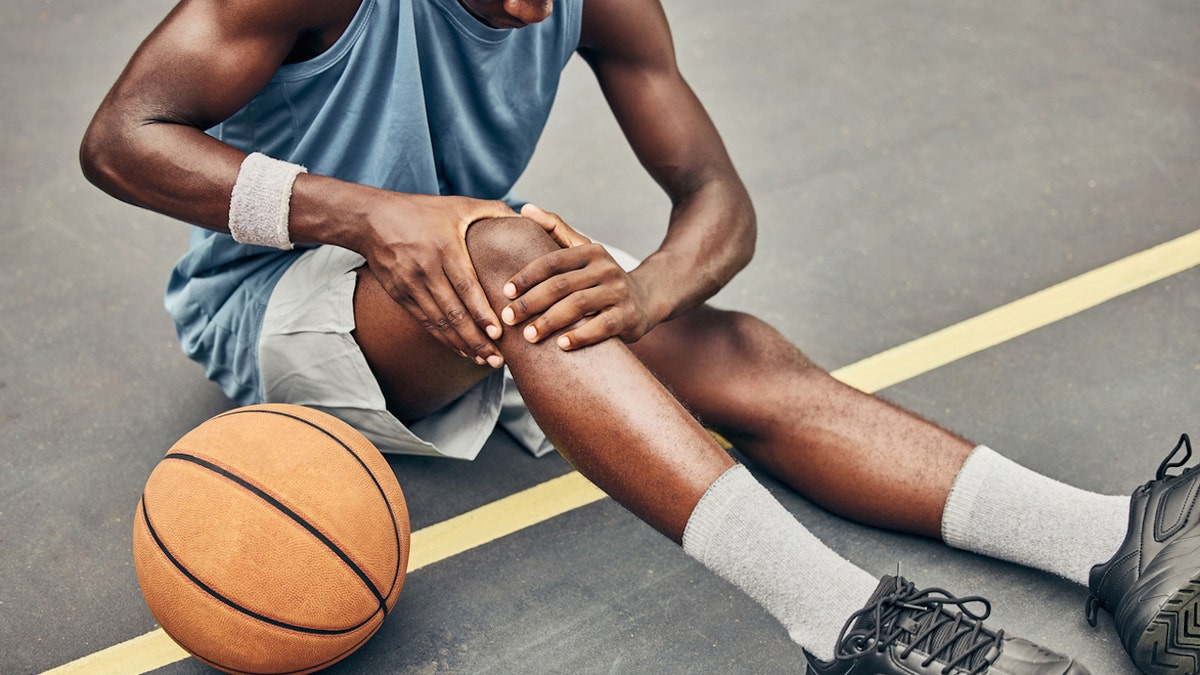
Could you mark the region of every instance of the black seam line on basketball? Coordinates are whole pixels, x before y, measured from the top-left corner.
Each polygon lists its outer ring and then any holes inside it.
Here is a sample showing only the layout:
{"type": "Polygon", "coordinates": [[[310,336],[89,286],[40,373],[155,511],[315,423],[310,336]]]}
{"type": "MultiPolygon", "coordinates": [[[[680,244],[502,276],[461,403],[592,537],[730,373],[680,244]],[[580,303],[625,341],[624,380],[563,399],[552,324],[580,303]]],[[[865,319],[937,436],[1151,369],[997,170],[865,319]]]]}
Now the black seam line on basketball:
{"type": "Polygon", "coordinates": [[[365,572],[336,544],[300,515],[261,489],[240,476],[209,461],[186,453],[174,452],[164,458],[191,462],[229,479],[257,496],[291,519],[309,532],[331,551],[337,555],[360,579],[375,597],[382,611],[387,614],[386,600],[365,572]]]}
{"type": "Polygon", "coordinates": [[[143,492],[142,501],[142,517],[149,533],[159,549],[175,567],[195,585],[222,603],[251,617],[268,624],[302,633],[321,635],[340,635],[352,633],[368,623],[376,616],[376,612],[372,612],[365,620],[354,626],[343,629],[321,629],[295,625],[265,616],[239,604],[221,594],[198,578],[179,561],[170,551],[158,535],[149,518],[146,496],[143,492]]]}
{"type": "MultiPolygon", "coordinates": [[[[302,417],[283,411],[249,407],[228,411],[216,417],[224,417],[239,414],[250,414],[259,413],[270,414],[288,418],[302,423],[324,434],[344,449],[360,466],[366,473],[375,486],[377,491],[387,507],[388,514],[393,526],[393,534],[396,545],[397,551],[401,551],[400,535],[391,503],[386,493],[370,469],[358,454],[343,441],[335,435],[322,427],[302,417]]],[[[397,557],[396,567],[393,573],[393,578],[386,597],[390,597],[400,579],[400,566],[403,555],[397,557]]]]}
{"type": "Polygon", "coordinates": [[[360,648],[378,632],[379,626],[362,637],[355,643],[341,652],[319,663],[288,671],[248,671],[235,668],[217,662],[197,654],[189,652],[196,659],[209,666],[240,675],[292,675],[324,669],[342,660],[360,648]]]}
{"type": "MultiPolygon", "coordinates": [[[[400,583],[400,564],[403,557],[400,542],[400,527],[396,523],[396,515],[385,491],[367,465],[358,454],[343,441],[324,428],[292,413],[253,407],[242,407],[219,414],[215,417],[227,417],[239,414],[266,413],[289,418],[305,424],[329,437],[358,462],[376,488],[388,508],[388,516],[391,520],[391,532],[396,541],[396,550],[401,551],[401,555],[396,556],[396,568],[391,577],[391,584],[385,597],[391,597],[391,593],[396,590],[396,584],[400,583]]],[[[384,614],[389,613],[385,602],[384,614]]]]}
{"type": "Polygon", "coordinates": [[[359,638],[357,642],[346,648],[341,652],[319,663],[288,671],[252,671],[240,670],[198,654],[183,646],[182,642],[173,635],[164,627],[159,626],[167,635],[194,658],[209,666],[240,675],[294,675],[305,672],[310,672],[314,669],[323,669],[342,660],[361,647],[378,632],[379,626],[359,638]]]}

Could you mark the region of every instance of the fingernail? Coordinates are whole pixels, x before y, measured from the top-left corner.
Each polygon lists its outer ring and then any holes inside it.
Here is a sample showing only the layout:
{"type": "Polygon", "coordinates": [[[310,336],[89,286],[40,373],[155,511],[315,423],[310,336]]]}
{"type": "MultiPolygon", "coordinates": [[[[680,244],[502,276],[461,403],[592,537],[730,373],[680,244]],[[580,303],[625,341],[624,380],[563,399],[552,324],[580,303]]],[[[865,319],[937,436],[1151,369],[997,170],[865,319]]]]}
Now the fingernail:
{"type": "Polygon", "coordinates": [[[517,294],[517,290],[515,284],[510,282],[506,283],[502,290],[503,294],[507,297],[511,299],[515,298],[517,294]]]}
{"type": "Polygon", "coordinates": [[[514,324],[515,320],[515,313],[511,307],[505,307],[502,311],[501,315],[502,321],[509,325],[514,324]]]}
{"type": "Polygon", "coordinates": [[[524,329],[523,334],[526,339],[531,342],[536,341],[538,335],[536,329],[533,325],[529,325],[524,329]]]}
{"type": "Polygon", "coordinates": [[[485,329],[486,332],[490,338],[494,339],[498,339],[501,335],[501,330],[499,327],[492,324],[488,324],[485,329]]]}
{"type": "Polygon", "coordinates": [[[475,356],[474,359],[477,364],[482,366],[486,364],[487,363],[483,358],[479,356],[475,356]]]}
{"type": "Polygon", "coordinates": [[[487,357],[487,362],[491,367],[496,368],[500,368],[504,362],[502,357],[494,354],[487,357]]]}
{"type": "Polygon", "coordinates": [[[569,348],[571,343],[568,337],[564,335],[557,338],[557,344],[560,348],[565,349],[569,348]]]}

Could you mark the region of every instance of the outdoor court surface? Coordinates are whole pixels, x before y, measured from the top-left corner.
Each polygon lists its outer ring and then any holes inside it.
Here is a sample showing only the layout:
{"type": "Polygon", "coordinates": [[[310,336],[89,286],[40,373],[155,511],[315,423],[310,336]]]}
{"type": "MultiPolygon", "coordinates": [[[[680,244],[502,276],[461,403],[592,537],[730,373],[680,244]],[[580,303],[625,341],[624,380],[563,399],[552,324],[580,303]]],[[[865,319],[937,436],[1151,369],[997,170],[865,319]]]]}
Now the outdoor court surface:
{"type": "MultiPolygon", "coordinates": [[[[845,381],[882,395],[1044,473],[1090,490],[1124,495],[1149,478],[1182,432],[1200,433],[1200,269],[1200,13],[1196,0],[818,2],[667,0],[682,68],[715,119],[754,197],[761,229],[756,260],[714,302],[763,316],[845,381]]],[[[200,673],[206,668],[166,647],[138,591],[130,548],[131,516],[146,478],[166,449],[187,430],[231,405],[180,352],[160,300],[167,272],[186,242],[186,227],[112,200],[84,182],[75,153],[89,116],[140,40],[170,8],[169,0],[7,0],[0,8],[0,538],[0,673],[38,673],[70,663],[62,672],[200,673]]],[[[533,460],[499,432],[475,463],[393,458],[414,521],[414,566],[395,610],[374,639],[332,670],[343,673],[801,673],[801,653],[765,613],[608,499],[599,499],[558,456],[533,460]]],[[[986,596],[994,602],[993,625],[1077,656],[1097,675],[1132,674],[1106,614],[1095,631],[1083,619],[1086,590],[1052,576],[843,521],[768,482],[786,506],[833,548],[875,574],[902,572],[919,584],[986,596]]],[[[585,66],[573,62],[538,155],[520,186],[523,195],[601,239],[645,255],[660,238],[669,206],[626,148],[585,66]]]]}

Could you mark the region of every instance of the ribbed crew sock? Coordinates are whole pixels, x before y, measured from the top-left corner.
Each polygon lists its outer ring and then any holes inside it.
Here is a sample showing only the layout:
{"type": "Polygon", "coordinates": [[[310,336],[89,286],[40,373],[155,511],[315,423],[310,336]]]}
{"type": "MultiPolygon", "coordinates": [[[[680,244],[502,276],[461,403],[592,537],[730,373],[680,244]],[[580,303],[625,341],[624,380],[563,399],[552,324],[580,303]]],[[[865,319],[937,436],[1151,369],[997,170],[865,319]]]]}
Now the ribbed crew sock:
{"type": "Polygon", "coordinates": [[[944,540],[951,546],[1047,571],[1086,586],[1091,566],[1108,561],[1123,543],[1128,525],[1129,497],[1106,496],[1075,488],[1027,469],[983,446],[979,446],[969,456],[954,484],[943,513],[942,532],[944,540]]]}
{"type": "Polygon", "coordinates": [[[829,549],[790,514],[741,464],[723,473],[710,487],[692,512],[683,537],[684,551],[758,602],[784,626],[792,640],[821,660],[832,660],[836,651],[836,640],[848,616],[862,608],[879,584],[878,580],[829,549]]]}

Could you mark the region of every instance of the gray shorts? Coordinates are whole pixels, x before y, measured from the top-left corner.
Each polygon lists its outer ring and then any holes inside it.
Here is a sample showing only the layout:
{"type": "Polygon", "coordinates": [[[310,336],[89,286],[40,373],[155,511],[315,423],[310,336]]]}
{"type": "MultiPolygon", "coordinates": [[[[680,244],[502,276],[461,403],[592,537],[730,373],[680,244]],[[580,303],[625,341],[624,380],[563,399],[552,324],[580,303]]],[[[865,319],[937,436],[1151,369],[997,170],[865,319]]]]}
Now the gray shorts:
{"type": "MultiPolygon", "coordinates": [[[[542,456],[553,449],[529,413],[506,367],[495,372],[454,402],[427,417],[406,426],[386,409],[383,393],[351,332],[355,329],[353,298],[357,276],[355,270],[366,262],[357,253],[327,244],[304,252],[282,276],[271,295],[266,311],[258,348],[264,401],[303,405],[330,413],[359,430],[383,452],[439,456],[467,460],[474,459],[498,423],[535,456],[542,456]]],[[[615,260],[629,271],[639,262],[626,252],[608,246],[615,260]]]]}

